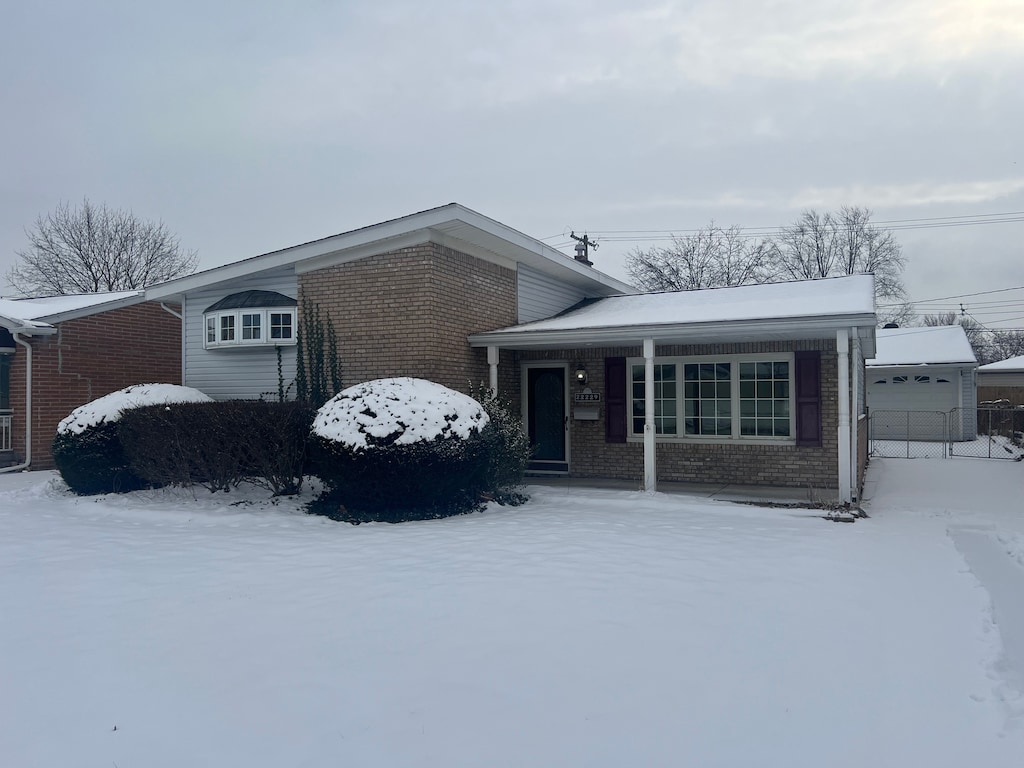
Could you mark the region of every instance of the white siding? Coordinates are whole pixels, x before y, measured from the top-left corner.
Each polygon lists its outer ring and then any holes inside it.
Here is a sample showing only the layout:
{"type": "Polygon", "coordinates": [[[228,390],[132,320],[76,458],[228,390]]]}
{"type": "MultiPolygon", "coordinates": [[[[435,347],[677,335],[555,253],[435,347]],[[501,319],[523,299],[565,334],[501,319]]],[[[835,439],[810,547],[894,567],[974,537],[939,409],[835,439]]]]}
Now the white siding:
{"type": "MultiPolygon", "coordinates": [[[[196,388],[217,400],[234,399],[253,399],[265,395],[270,399],[276,398],[279,383],[275,347],[204,349],[204,334],[203,313],[205,309],[226,296],[246,290],[261,290],[276,291],[293,298],[297,298],[297,279],[290,270],[272,275],[255,277],[226,286],[198,290],[187,294],[183,305],[185,358],[184,371],[184,385],[196,388]]],[[[292,345],[282,347],[282,370],[285,387],[295,379],[296,347],[292,345]]]]}
{"type": "Polygon", "coordinates": [[[520,264],[517,271],[518,293],[518,323],[524,323],[551,317],[574,305],[586,297],[585,293],[574,286],[563,283],[538,271],[520,264]]]}

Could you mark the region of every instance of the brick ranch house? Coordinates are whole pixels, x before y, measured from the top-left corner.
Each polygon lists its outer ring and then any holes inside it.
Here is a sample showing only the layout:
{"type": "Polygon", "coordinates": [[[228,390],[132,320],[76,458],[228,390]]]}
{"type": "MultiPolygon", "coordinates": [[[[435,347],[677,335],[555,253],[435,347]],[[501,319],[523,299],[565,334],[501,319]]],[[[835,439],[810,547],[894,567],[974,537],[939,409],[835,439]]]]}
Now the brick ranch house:
{"type": "Polygon", "coordinates": [[[630,479],[652,491],[660,480],[763,484],[832,490],[845,500],[856,498],[866,454],[863,359],[874,354],[873,277],[865,275],[816,281],[679,293],[637,294],[634,288],[507,226],[455,203],[219,267],[148,288],[149,301],[180,303],[183,317],[183,383],[219,399],[259,397],[294,379],[296,368],[295,331],[305,308],[316,306],[335,326],[344,386],[391,375],[422,377],[465,392],[485,383],[518,406],[535,447],[533,472],[630,479]]]}
{"type": "Polygon", "coordinates": [[[147,302],[142,290],[115,293],[63,296],[38,299],[0,299],[0,471],[54,468],[51,447],[57,424],[75,408],[101,396],[133,384],[152,382],[181,383],[181,324],[176,307],[147,302]]]}

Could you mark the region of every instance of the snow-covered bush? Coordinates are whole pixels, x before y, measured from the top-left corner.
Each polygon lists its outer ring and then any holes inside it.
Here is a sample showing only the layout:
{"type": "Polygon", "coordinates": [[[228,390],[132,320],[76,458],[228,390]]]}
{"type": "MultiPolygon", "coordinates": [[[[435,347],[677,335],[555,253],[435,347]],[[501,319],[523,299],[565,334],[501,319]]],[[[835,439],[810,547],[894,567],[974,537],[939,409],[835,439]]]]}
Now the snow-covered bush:
{"type": "Polygon", "coordinates": [[[325,495],[312,507],[312,511],[355,522],[376,520],[391,522],[439,517],[471,511],[479,506],[487,472],[487,449],[481,433],[490,420],[481,405],[470,397],[426,380],[405,377],[374,380],[345,389],[319,409],[313,423],[314,471],[325,484],[325,495]]]}
{"type": "Polygon", "coordinates": [[[489,424],[481,431],[487,450],[488,458],[484,485],[485,491],[501,504],[517,505],[526,501],[527,497],[521,489],[523,478],[533,452],[519,414],[506,399],[496,397],[490,389],[481,386],[473,395],[483,406],[489,418],[489,424]]]}
{"type": "Polygon", "coordinates": [[[276,495],[294,494],[299,491],[303,477],[307,443],[314,410],[303,403],[237,400],[231,401],[188,403],[134,409],[121,420],[120,436],[131,470],[148,483],[160,485],[201,485],[212,491],[227,490],[246,480],[272,491],[276,495]]]}
{"type": "Polygon", "coordinates": [[[169,384],[141,384],[131,386],[101,397],[75,409],[58,425],[52,451],[58,469],[72,491],[80,495],[128,491],[143,487],[146,483],[130,470],[119,436],[119,422],[126,412],[143,406],[172,403],[210,401],[209,397],[196,389],[169,384]]]}

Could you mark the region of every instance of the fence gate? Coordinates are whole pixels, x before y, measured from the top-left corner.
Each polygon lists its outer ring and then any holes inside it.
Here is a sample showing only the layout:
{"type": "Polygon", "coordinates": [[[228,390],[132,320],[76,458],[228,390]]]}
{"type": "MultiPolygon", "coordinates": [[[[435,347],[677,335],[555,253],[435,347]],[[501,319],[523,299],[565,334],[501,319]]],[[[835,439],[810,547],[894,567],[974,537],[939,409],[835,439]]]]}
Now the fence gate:
{"type": "Polygon", "coordinates": [[[1024,407],[982,407],[978,408],[955,408],[948,412],[895,410],[870,412],[868,421],[869,451],[871,455],[890,458],[931,458],[964,457],[1024,460],[1024,407]]]}
{"type": "Polygon", "coordinates": [[[950,414],[951,419],[963,417],[966,424],[972,421],[976,426],[976,439],[949,442],[949,456],[1001,459],[1019,459],[1024,456],[1024,407],[979,407],[968,409],[953,409],[950,414]]]}

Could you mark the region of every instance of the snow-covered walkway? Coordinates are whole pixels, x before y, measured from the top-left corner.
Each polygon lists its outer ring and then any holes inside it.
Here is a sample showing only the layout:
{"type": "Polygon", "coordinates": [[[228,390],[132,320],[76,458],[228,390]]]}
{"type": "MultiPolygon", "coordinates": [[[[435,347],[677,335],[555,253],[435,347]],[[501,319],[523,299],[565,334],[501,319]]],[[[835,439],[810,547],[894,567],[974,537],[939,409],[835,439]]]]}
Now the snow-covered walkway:
{"type": "Polygon", "coordinates": [[[1018,766],[1024,750],[1018,579],[1024,579],[1024,465],[1013,462],[880,460],[871,465],[876,487],[867,518],[849,526],[824,522],[815,512],[609,490],[535,488],[531,504],[434,522],[349,526],[301,514],[295,501],[266,502],[257,491],[215,496],[176,489],[80,500],[66,495],[50,474],[0,476],[0,764],[15,766],[615,766],[1018,766]]]}

